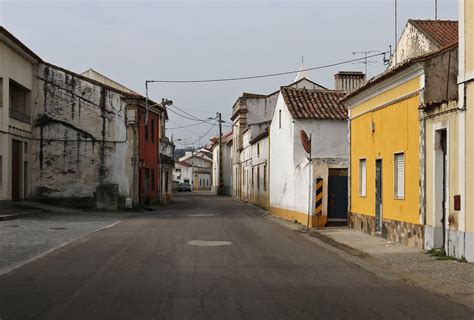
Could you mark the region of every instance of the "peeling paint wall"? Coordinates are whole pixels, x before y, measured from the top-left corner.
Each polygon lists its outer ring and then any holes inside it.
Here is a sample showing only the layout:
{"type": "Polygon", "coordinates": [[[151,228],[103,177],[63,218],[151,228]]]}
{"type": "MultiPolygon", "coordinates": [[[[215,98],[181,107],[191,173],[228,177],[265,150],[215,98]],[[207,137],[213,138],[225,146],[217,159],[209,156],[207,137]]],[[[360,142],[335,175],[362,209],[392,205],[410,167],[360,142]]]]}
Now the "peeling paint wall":
{"type": "Polygon", "coordinates": [[[98,187],[115,185],[119,197],[130,197],[133,181],[132,156],[132,138],[128,139],[127,129],[125,119],[126,105],[118,92],[60,68],[41,63],[38,74],[39,82],[39,93],[35,100],[34,115],[35,120],[33,134],[36,140],[33,146],[33,159],[37,167],[33,174],[33,190],[35,198],[44,199],[87,199],[94,200],[98,187]]]}
{"type": "Polygon", "coordinates": [[[439,49],[437,45],[431,41],[419,30],[410,23],[408,22],[398,42],[395,50],[394,55],[390,61],[389,68],[393,67],[398,64],[399,64],[408,59],[428,53],[433,52],[439,49]]]}

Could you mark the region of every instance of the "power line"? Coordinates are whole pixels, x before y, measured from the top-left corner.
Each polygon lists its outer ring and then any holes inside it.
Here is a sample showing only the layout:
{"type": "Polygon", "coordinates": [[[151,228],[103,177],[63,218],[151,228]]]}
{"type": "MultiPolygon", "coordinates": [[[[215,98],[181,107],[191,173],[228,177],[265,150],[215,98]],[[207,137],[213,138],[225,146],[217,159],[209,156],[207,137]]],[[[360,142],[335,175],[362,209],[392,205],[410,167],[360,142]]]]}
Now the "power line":
{"type": "Polygon", "coordinates": [[[380,56],[387,54],[387,52],[383,52],[381,53],[374,54],[366,57],[353,59],[335,63],[320,66],[298,70],[283,72],[251,76],[237,77],[223,78],[211,79],[189,80],[148,80],[145,82],[152,83],[174,83],[178,84],[189,83],[203,83],[220,82],[235,81],[256,79],[272,77],[287,75],[291,74],[295,74],[299,72],[317,70],[328,68],[336,66],[355,62],[365,60],[365,59],[380,56]]]}

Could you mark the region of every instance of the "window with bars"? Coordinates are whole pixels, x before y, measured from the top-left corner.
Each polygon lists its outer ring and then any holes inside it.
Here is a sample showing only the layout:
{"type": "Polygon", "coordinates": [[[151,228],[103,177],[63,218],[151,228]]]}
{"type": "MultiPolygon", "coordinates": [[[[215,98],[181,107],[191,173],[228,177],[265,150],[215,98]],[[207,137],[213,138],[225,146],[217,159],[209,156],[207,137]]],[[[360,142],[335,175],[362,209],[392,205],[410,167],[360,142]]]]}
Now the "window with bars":
{"type": "Polygon", "coordinates": [[[404,198],[405,184],[405,162],[404,153],[399,153],[394,155],[394,194],[396,199],[402,199],[404,198]]]}
{"type": "Polygon", "coordinates": [[[359,162],[359,196],[365,197],[366,196],[367,176],[366,159],[360,159],[359,162]]]}

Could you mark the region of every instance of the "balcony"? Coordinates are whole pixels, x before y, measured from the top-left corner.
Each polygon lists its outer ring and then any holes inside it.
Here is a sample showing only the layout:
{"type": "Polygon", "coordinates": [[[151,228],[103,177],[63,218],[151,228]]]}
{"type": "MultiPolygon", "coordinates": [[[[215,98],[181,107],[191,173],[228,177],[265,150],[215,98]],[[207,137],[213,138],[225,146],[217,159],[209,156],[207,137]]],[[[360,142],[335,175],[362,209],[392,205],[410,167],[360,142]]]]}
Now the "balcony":
{"type": "Polygon", "coordinates": [[[9,111],[9,117],[16,120],[29,124],[31,124],[31,116],[29,115],[14,109],[10,108],[9,111]]]}
{"type": "Polygon", "coordinates": [[[174,157],[173,159],[175,146],[172,142],[170,142],[168,138],[163,138],[165,139],[160,139],[159,144],[159,162],[165,164],[174,165],[174,157]]]}

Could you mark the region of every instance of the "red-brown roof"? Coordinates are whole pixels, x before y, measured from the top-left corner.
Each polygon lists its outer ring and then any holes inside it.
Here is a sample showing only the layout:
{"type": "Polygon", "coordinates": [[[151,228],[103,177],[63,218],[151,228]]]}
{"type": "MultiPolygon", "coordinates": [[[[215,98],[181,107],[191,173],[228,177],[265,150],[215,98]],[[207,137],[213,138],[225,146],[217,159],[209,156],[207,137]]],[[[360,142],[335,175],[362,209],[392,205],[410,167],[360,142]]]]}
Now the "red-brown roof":
{"type": "Polygon", "coordinates": [[[343,102],[358,95],[366,90],[376,83],[379,83],[404,70],[416,64],[417,63],[425,61],[444,53],[451,50],[459,48],[457,42],[447,47],[445,47],[437,51],[429,53],[407,60],[393,68],[390,68],[380,74],[375,76],[368,81],[362,86],[352,91],[340,100],[343,102]]]}
{"type": "Polygon", "coordinates": [[[291,114],[294,119],[344,120],[347,119],[348,114],[347,109],[340,100],[345,96],[346,92],[334,90],[321,90],[299,89],[286,87],[282,87],[281,92],[284,98],[286,104],[291,114]]]}
{"type": "Polygon", "coordinates": [[[451,45],[458,42],[458,22],[449,20],[409,20],[409,22],[424,33],[429,39],[437,43],[440,48],[451,45]]]}

